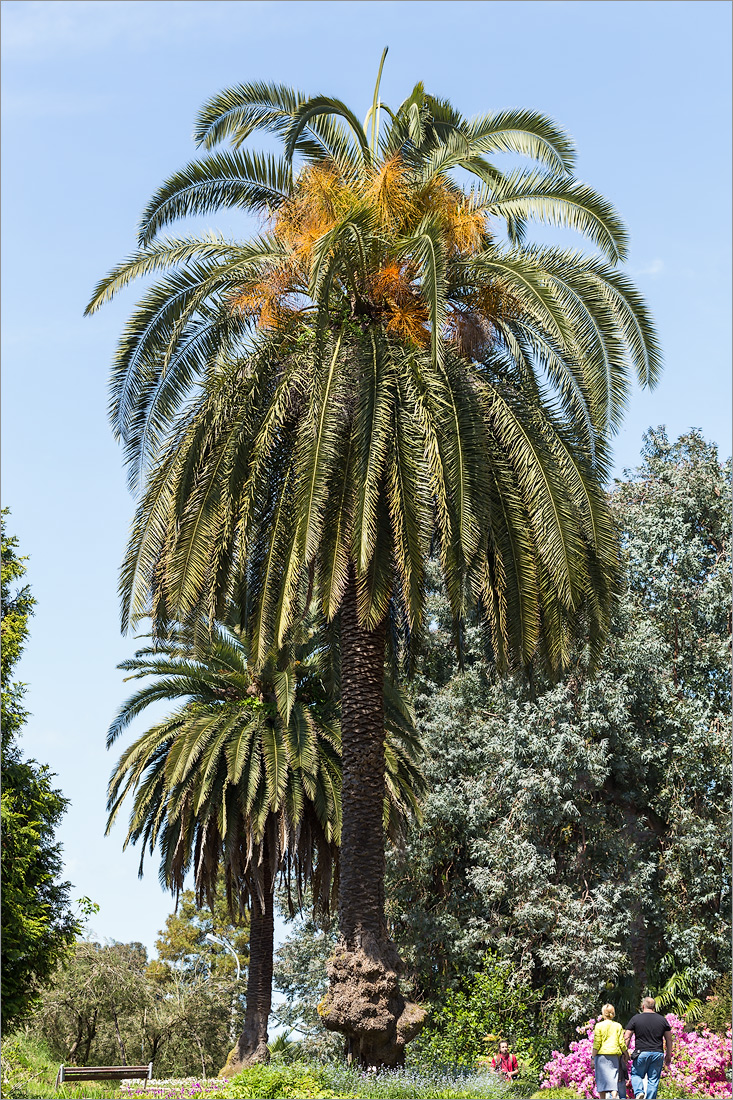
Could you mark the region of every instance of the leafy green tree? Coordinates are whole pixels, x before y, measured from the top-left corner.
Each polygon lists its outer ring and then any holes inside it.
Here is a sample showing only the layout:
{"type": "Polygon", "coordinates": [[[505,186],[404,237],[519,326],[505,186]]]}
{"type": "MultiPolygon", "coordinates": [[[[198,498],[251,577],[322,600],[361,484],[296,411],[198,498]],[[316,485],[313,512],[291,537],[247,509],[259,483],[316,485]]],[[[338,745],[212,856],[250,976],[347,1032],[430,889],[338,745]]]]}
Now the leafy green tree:
{"type": "Polygon", "coordinates": [[[540,681],[497,681],[477,628],[467,631],[466,671],[450,667],[449,610],[439,590],[431,597],[432,619],[415,703],[426,749],[426,770],[430,787],[421,828],[413,831],[404,852],[392,855],[388,912],[422,993],[439,1002],[444,989],[469,983],[488,947],[510,960],[518,978],[544,990],[544,1012],[555,1012],[561,1030],[596,1012],[601,998],[628,1009],[645,989],[658,992],[673,974],[686,974],[689,997],[700,998],[730,966],[730,880],[726,857],[730,823],[729,697],[724,689],[730,648],[730,462],[721,465],[714,448],[694,432],[671,444],[662,429],[647,434],[641,468],[616,485],[611,502],[622,533],[627,582],[613,620],[609,645],[595,676],[589,676],[587,655],[580,651],[566,680],[552,689],[540,681]]]}
{"type": "Polygon", "coordinates": [[[249,933],[247,917],[238,912],[232,917],[223,887],[223,882],[219,882],[213,898],[213,910],[207,906],[198,908],[194,891],[186,890],[181,894],[175,911],[166,918],[165,926],[155,943],[158,959],[149,963],[148,972],[166,971],[170,967],[183,971],[205,969],[215,977],[233,980],[236,975],[236,963],[228,950],[215,942],[208,941],[206,937],[211,934],[229,943],[238,957],[241,971],[245,970],[249,961],[249,933]]]}
{"type": "Polygon", "coordinates": [[[195,133],[207,150],[228,139],[234,150],[197,159],[162,185],[144,213],[138,252],[101,282],[88,308],[93,311],[138,275],[165,273],[145,294],[120,343],[112,384],[113,425],[125,444],[134,485],[151,466],[123,570],[123,622],[151,609],[159,622],[222,609],[236,577],[246,575],[255,657],[262,662],[316,597],[329,620],[340,619],[344,801],[339,942],[325,1019],[347,1035],[359,1060],[394,1064],[423,1016],[398,990],[399,963],[384,918],[384,662],[389,623],[415,632],[422,618],[425,561],[430,544],[436,546],[458,635],[469,605],[479,603],[489,622],[497,662],[544,660],[555,671],[566,666],[580,619],[597,656],[607,629],[619,554],[601,486],[607,467],[607,433],[619,424],[632,369],[643,385],[654,383],[660,360],[652,325],[637,291],[615,266],[626,251],[626,232],[608,202],[571,176],[574,154],[569,137],[544,116],[528,111],[495,112],[470,121],[418,85],[394,112],[379,100],[379,82],[364,126],[341,100],[253,83],[223,91],[203,107],[195,133]],[[157,235],[171,220],[226,207],[261,213],[270,220],[262,234],[241,245],[216,236],[168,240],[157,235]],[[525,244],[528,219],[571,226],[601,253],[597,256],[525,244]],[[241,147],[254,130],[282,140],[283,156],[250,154],[241,147]],[[528,157],[533,167],[503,174],[489,158],[498,151],[528,157]],[[460,171],[473,177],[470,191],[455,181],[460,171]],[[200,401],[184,404],[196,386],[204,387],[200,401]],[[376,986],[361,979],[381,969],[376,986]]]}
{"type": "Polygon", "coordinates": [[[214,1075],[227,1054],[231,998],[237,995],[236,983],[224,974],[215,975],[212,961],[215,957],[205,944],[196,961],[191,956],[183,967],[155,960],[148,963],[145,948],[140,944],[102,944],[80,940],[42,995],[41,1002],[30,1023],[34,1034],[47,1042],[53,1054],[63,1062],[83,1064],[135,1064],[153,1061],[156,1076],[214,1075]]]}
{"type": "Polygon", "coordinates": [[[67,964],[59,968],[52,986],[44,995],[38,1018],[41,1030],[57,1054],[71,1064],[93,1064],[93,1056],[105,1059],[102,1064],[129,1064],[137,1061],[136,1052],[129,1059],[130,1031],[125,1019],[145,998],[144,970],[148,958],[142,944],[114,944],[105,946],[91,941],[79,941],[67,964]]]}
{"type": "MultiPolygon", "coordinates": [[[[162,990],[167,1006],[171,1000],[179,1000],[182,991],[190,1013],[197,990],[205,1001],[225,982],[232,990],[229,1044],[235,1043],[240,1022],[244,1015],[244,993],[249,956],[249,920],[239,912],[232,915],[227,900],[223,880],[218,880],[213,898],[213,906],[198,907],[194,890],[184,890],[178,900],[175,911],[168,916],[155,944],[158,957],[147,965],[146,976],[156,986],[156,1000],[162,990]],[[230,945],[237,957],[239,972],[233,954],[219,940],[230,945]]],[[[158,1006],[158,1014],[152,1016],[148,1025],[153,1041],[153,1022],[157,1028],[157,1034],[164,1045],[163,1054],[168,1063],[180,1068],[182,1056],[177,1052],[179,1043],[170,1026],[170,1016],[164,1007],[158,1006]]]]}
{"type": "Polygon", "coordinates": [[[2,613],[1,626],[2,648],[0,657],[2,714],[1,728],[3,761],[18,731],[29,715],[21,703],[25,690],[25,684],[11,681],[12,672],[21,655],[29,633],[28,620],[34,612],[35,600],[27,583],[13,592],[13,585],[24,577],[26,571],[25,562],[27,558],[17,556],[18,539],[6,533],[5,518],[10,512],[6,507],[2,512],[2,572],[1,583],[2,613]]]}
{"type": "Polygon", "coordinates": [[[25,574],[24,558],[17,556],[17,538],[6,534],[4,522],[8,509],[2,511],[2,760],[3,780],[1,802],[2,828],[2,970],[3,978],[2,1023],[3,1031],[20,1023],[36,1004],[39,988],[48,980],[59,959],[70,948],[81,926],[71,909],[68,882],[58,881],[63,865],[60,845],[54,842],[54,834],[68,802],[52,784],[52,773],[34,760],[23,761],[17,737],[28,715],[21,703],[26,686],[10,679],[28,636],[28,620],[36,604],[28,585],[12,588],[25,574]]]}
{"type": "MultiPolygon", "coordinates": [[[[434,1012],[411,1053],[419,1064],[474,1066],[481,1055],[496,1054],[500,1040],[510,1041],[514,1053],[522,1057],[532,1057],[544,1045],[538,1035],[540,992],[528,984],[514,981],[511,963],[488,953],[467,989],[450,991],[434,1012]]],[[[544,1046],[544,1051],[548,1057],[550,1047],[544,1046]]]]}

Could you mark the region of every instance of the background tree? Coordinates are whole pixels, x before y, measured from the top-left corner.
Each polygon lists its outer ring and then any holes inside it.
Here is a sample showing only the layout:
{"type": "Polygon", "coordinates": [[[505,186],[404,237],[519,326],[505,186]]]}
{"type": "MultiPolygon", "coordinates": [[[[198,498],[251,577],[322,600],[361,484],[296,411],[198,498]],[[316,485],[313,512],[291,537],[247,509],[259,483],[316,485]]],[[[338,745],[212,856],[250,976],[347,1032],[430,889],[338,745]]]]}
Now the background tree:
{"type": "Polygon", "coordinates": [[[713,982],[730,968],[729,871],[725,856],[730,825],[730,767],[728,669],[730,646],[730,462],[720,464],[715,449],[694,432],[671,444],[661,429],[647,434],[641,468],[616,484],[611,501],[622,533],[627,583],[613,621],[608,649],[594,678],[588,675],[587,656],[580,651],[565,682],[549,690],[542,680],[497,682],[480,629],[467,630],[467,669],[460,674],[452,659],[448,603],[436,588],[429,602],[431,619],[415,702],[426,747],[426,771],[430,786],[422,828],[413,830],[405,850],[390,857],[389,914],[422,993],[439,1002],[445,988],[468,983],[489,946],[511,961],[518,978],[543,991],[545,1010],[555,1007],[571,1028],[597,1008],[599,996],[623,1008],[633,1005],[642,989],[660,990],[673,972],[687,974],[690,995],[703,999],[713,982]]]}
{"type": "Polygon", "coordinates": [[[139,944],[103,944],[79,940],[68,959],[58,967],[29,1025],[34,1035],[46,1040],[53,1055],[63,1061],[82,1064],[128,1064],[153,1061],[156,1076],[214,1076],[227,1057],[232,1003],[241,1012],[244,982],[238,983],[233,959],[225,949],[204,939],[211,930],[233,943],[243,969],[247,962],[247,923],[242,920],[231,921],[222,882],[214,898],[214,910],[196,907],[193,890],[184,891],[175,912],[170,914],[155,943],[159,958],[148,961],[145,948],[139,944]]]}
{"type": "Polygon", "coordinates": [[[39,989],[48,980],[61,956],[70,948],[82,925],[73,913],[69,899],[70,883],[58,881],[63,865],[60,845],[54,842],[54,833],[68,803],[53,785],[49,769],[33,760],[23,761],[17,736],[28,715],[21,703],[26,686],[10,679],[28,636],[28,620],[36,604],[28,585],[12,588],[25,574],[25,559],[16,555],[17,539],[5,533],[6,508],[2,514],[2,804],[2,969],[3,977],[2,1026],[4,1031],[20,1023],[36,1003],[39,989]]]}
{"type": "Polygon", "coordinates": [[[228,906],[223,881],[219,881],[213,900],[213,908],[197,906],[194,890],[183,890],[174,912],[169,915],[155,943],[158,958],[149,964],[148,973],[152,973],[152,968],[174,968],[180,971],[205,969],[214,977],[235,980],[236,965],[231,953],[224,948],[206,939],[207,934],[213,934],[231,944],[239,959],[242,974],[246,969],[249,959],[249,933],[247,916],[238,912],[233,917],[228,906]]]}
{"type": "Polygon", "coordinates": [[[301,593],[316,594],[330,620],[340,609],[344,751],[344,853],[340,900],[341,943],[334,959],[326,1019],[349,1036],[356,1056],[367,1062],[394,1064],[422,1017],[398,990],[399,962],[384,921],[384,843],[381,825],[384,778],[383,668],[387,617],[401,615],[412,630],[420,624],[424,557],[431,537],[437,542],[454,619],[460,625],[471,598],[484,603],[500,663],[513,651],[525,662],[539,650],[554,669],[564,666],[581,606],[596,652],[606,631],[617,553],[598,483],[604,475],[606,433],[619,423],[631,365],[644,385],[654,382],[660,361],[652,328],[639,296],[615,267],[625,250],[625,233],[609,203],[572,178],[572,144],[554,124],[533,112],[504,112],[469,121],[418,85],[395,113],[379,102],[379,80],[364,127],[341,101],[260,84],[228,89],[204,106],[196,132],[208,148],[230,137],[236,149],[195,162],[163,184],[143,215],[140,252],[100,283],[89,309],[95,309],[135,276],[170,269],[143,299],[121,342],[113,383],[114,423],[125,441],[135,482],[162,440],[170,445],[141,502],[123,577],[125,616],[148,607],[152,587],[155,615],[183,617],[203,604],[215,613],[238,571],[249,573],[258,653],[281,641],[302,610],[301,593]],[[154,237],[170,220],[227,205],[269,213],[270,231],[243,246],[218,239],[163,241],[154,237]],[[603,259],[521,245],[531,216],[574,227],[603,253],[603,259]],[[210,371],[214,393],[209,409],[171,432],[182,398],[210,371]],[[283,138],[284,158],[248,155],[239,146],[258,128],[283,138]],[[505,176],[485,158],[498,150],[528,156],[535,166],[505,176]],[[469,194],[450,175],[455,169],[471,172],[477,185],[469,194]],[[220,388],[228,362],[233,365],[233,394],[220,388]],[[509,238],[500,244],[492,218],[509,238]],[[293,155],[306,161],[294,176],[293,155]]]}
{"type": "MultiPolygon", "coordinates": [[[[328,985],[327,962],[333,953],[338,938],[338,923],[335,914],[328,919],[316,919],[311,907],[307,906],[293,919],[288,936],[275,953],[273,976],[275,988],[285,995],[285,999],[276,1009],[277,1023],[287,1029],[293,1040],[297,1040],[299,1053],[324,1062],[340,1057],[344,1048],[341,1037],[326,1030],[318,1008],[326,994],[328,985]]],[[[281,909],[287,921],[286,908],[281,898],[281,909]]]]}

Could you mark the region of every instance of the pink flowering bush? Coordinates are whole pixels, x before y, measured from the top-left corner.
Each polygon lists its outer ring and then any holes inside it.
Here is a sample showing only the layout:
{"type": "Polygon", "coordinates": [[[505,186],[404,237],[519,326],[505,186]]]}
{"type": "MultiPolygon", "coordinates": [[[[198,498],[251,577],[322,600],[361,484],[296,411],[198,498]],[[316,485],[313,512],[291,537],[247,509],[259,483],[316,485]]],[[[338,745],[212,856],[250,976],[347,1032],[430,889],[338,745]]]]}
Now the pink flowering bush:
{"type": "Polygon", "coordinates": [[[674,1035],[674,1054],[672,1063],[666,1073],[669,1083],[678,1086],[688,1092],[707,1097],[731,1098],[731,1082],[726,1077],[726,1072],[731,1070],[731,1028],[724,1037],[707,1030],[686,1032],[684,1020],[670,1013],[667,1018],[674,1035]]]}
{"type": "MultiPolygon", "coordinates": [[[[731,1029],[724,1037],[704,1029],[700,1032],[686,1031],[685,1021],[670,1013],[667,1017],[674,1035],[674,1051],[672,1065],[664,1070],[660,1092],[670,1095],[707,1097],[725,1100],[731,1097],[731,1084],[727,1077],[731,1067],[731,1029]],[[676,1091],[670,1093],[670,1087],[676,1091]]],[[[552,1058],[544,1067],[543,1088],[569,1087],[577,1089],[578,1096],[590,1100],[598,1096],[595,1087],[593,1052],[593,1036],[596,1019],[591,1019],[586,1026],[577,1029],[578,1034],[586,1036],[570,1044],[567,1055],[555,1050],[552,1058]]]]}

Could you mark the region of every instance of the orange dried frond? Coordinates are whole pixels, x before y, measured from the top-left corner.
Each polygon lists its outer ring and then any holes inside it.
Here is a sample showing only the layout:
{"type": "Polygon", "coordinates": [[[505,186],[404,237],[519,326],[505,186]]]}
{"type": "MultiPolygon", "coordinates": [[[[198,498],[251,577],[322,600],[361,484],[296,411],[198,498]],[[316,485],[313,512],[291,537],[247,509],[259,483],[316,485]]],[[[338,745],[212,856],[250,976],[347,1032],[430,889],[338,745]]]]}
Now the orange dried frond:
{"type": "Polygon", "coordinates": [[[462,190],[445,177],[435,176],[424,185],[416,196],[416,203],[421,217],[428,213],[436,213],[442,216],[451,210],[456,208],[466,199],[462,190]]]}
{"type": "Polygon", "coordinates": [[[293,196],[278,210],[273,222],[274,231],[294,252],[298,260],[306,261],[315,241],[330,229],[358,199],[331,165],[308,166],[300,173],[293,196]]]}
{"type": "Polygon", "coordinates": [[[485,215],[459,187],[443,177],[438,177],[429,181],[420,193],[419,204],[421,215],[428,213],[436,215],[442,224],[447,247],[462,253],[471,252],[483,247],[487,230],[485,215]]]}
{"type": "Polygon", "coordinates": [[[409,342],[422,347],[429,346],[431,337],[428,311],[426,305],[418,298],[413,295],[409,301],[401,305],[394,305],[390,310],[386,326],[387,332],[409,342]]]}
{"type": "Polygon", "coordinates": [[[362,190],[363,197],[376,208],[380,224],[385,225],[401,225],[414,219],[415,207],[412,187],[408,170],[399,156],[395,156],[381,163],[368,177],[362,190]]]}
{"type": "Polygon", "coordinates": [[[467,201],[457,208],[449,217],[447,227],[451,245],[460,253],[468,253],[477,251],[484,246],[486,235],[486,220],[483,212],[472,207],[467,201]]]}
{"type": "Polygon", "coordinates": [[[412,280],[412,274],[407,264],[395,261],[391,261],[378,271],[371,279],[370,290],[375,299],[391,301],[397,304],[405,303],[413,297],[415,292],[412,280]]]}
{"type": "Polygon", "coordinates": [[[326,211],[331,218],[343,207],[344,201],[353,195],[334,165],[327,163],[305,167],[300,173],[296,183],[295,193],[297,198],[306,205],[326,211]]]}
{"type": "Polygon", "coordinates": [[[272,328],[279,327],[296,312],[288,302],[288,298],[299,290],[293,281],[293,272],[285,267],[272,270],[264,279],[246,284],[235,291],[229,298],[231,308],[253,318],[261,328],[272,328]]]}

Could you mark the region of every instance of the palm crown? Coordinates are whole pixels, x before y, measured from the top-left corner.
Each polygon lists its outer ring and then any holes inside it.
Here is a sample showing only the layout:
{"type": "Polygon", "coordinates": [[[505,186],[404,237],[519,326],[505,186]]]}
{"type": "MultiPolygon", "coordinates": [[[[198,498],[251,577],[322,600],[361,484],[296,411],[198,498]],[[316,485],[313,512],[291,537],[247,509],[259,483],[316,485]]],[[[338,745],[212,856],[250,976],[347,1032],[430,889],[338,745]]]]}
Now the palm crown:
{"type": "Polygon", "coordinates": [[[626,232],[607,201],[572,178],[573,144],[552,122],[533,112],[500,112],[469,121],[419,86],[394,113],[376,95],[364,127],[342,102],[322,96],[310,99],[280,86],[251,84],[222,93],[203,108],[195,135],[208,149],[229,138],[235,149],[199,159],[167,181],[149,203],[141,227],[141,250],[100,283],[89,309],[96,308],[135,276],[169,270],[145,295],[120,342],[110,406],[136,480],[147,461],[165,451],[141,504],[122,583],[125,615],[145,612],[151,587],[157,590],[162,615],[188,613],[202,602],[221,611],[226,571],[236,558],[266,557],[270,587],[260,602],[255,631],[260,658],[274,640],[281,645],[299,609],[297,576],[316,563],[323,608],[332,618],[343,595],[350,560],[355,568],[361,620],[370,627],[382,620],[393,596],[413,629],[421,618],[424,556],[432,538],[440,551],[454,613],[460,619],[468,596],[481,602],[491,621],[499,662],[514,652],[527,662],[539,648],[554,668],[566,660],[571,626],[584,602],[595,644],[605,635],[616,556],[615,538],[598,484],[606,473],[605,433],[620,422],[632,365],[642,384],[654,383],[660,362],[653,330],[640,297],[614,264],[626,254],[626,232]],[[226,206],[259,213],[267,220],[263,234],[243,244],[212,236],[171,240],[156,236],[167,222],[226,206]],[[525,245],[526,223],[533,218],[570,226],[586,236],[601,255],[525,245]],[[240,147],[255,130],[274,132],[283,142],[283,156],[249,154],[240,147]],[[503,173],[487,158],[507,150],[534,159],[535,167],[503,173]],[[204,388],[198,405],[181,407],[195,385],[204,388]],[[162,518],[169,501],[176,500],[174,530],[162,518]],[[277,528],[295,515],[294,538],[277,528]],[[468,189],[455,181],[456,169],[475,181],[468,189]],[[276,576],[282,596],[271,598],[276,576]]]}

